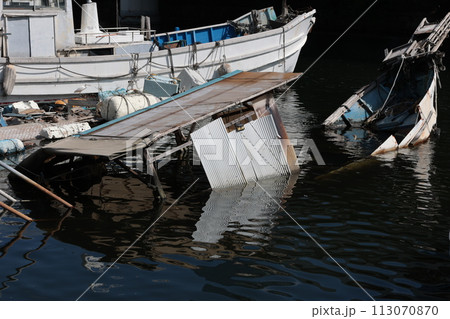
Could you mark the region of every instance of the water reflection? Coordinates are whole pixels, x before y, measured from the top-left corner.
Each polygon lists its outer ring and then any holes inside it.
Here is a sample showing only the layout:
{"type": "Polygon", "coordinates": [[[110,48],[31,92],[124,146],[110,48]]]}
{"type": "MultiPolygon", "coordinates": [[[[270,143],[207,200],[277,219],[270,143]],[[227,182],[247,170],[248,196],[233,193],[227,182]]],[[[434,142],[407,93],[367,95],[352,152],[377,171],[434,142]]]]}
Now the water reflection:
{"type": "MultiPolygon", "coordinates": [[[[40,245],[31,249],[27,249],[22,255],[22,259],[18,259],[19,266],[14,267],[14,273],[5,275],[6,280],[2,280],[0,290],[1,291],[10,288],[8,284],[19,280],[18,278],[24,270],[36,264],[37,260],[31,257],[33,253],[37,252],[43,248],[47,243],[57,232],[61,230],[62,225],[65,219],[70,216],[71,212],[70,210],[67,210],[65,214],[61,217],[54,220],[57,223],[51,227],[45,234],[41,236],[39,242],[35,242],[40,245]]],[[[29,227],[33,223],[25,223],[13,237],[11,240],[4,245],[0,247],[0,253],[1,251],[0,259],[4,258],[7,254],[9,250],[17,243],[25,238],[25,233],[29,227]]],[[[48,224],[48,221],[44,221],[43,224],[48,224]]],[[[3,224],[9,224],[1,222],[3,224]]]]}
{"type": "Polygon", "coordinates": [[[422,226],[429,228],[431,231],[439,222],[439,217],[441,214],[442,208],[439,196],[433,179],[435,168],[433,161],[435,157],[434,142],[428,142],[414,148],[402,150],[399,154],[411,163],[411,169],[416,180],[414,187],[414,192],[417,212],[424,216],[421,220],[422,226]]]}
{"type": "Polygon", "coordinates": [[[364,157],[370,155],[374,148],[376,148],[378,144],[382,143],[384,136],[381,135],[379,136],[367,130],[360,128],[354,127],[356,128],[342,129],[344,130],[336,129],[326,129],[324,132],[326,139],[330,142],[338,146],[341,152],[350,156],[354,158],[359,158],[364,157]]]}
{"type": "MultiPolygon", "coordinates": [[[[162,265],[175,265],[190,269],[197,268],[198,260],[227,259],[250,253],[247,246],[258,247],[264,246],[271,240],[270,235],[274,217],[279,208],[290,195],[297,176],[268,179],[242,188],[233,188],[223,191],[211,191],[208,199],[198,190],[193,191],[168,210],[170,204],[178,197],[168,190],[168,201],[162,205],[154,205],[150,202],[151,194],[147,187],[135,179],[107,176],[97,185],[72,199],[76,204],[76,209],[56,220],[57,225],[49,230],[48,221],[38,219],[36,223],[37,227],[47,231],[38,248],[31,249],[24,257],[25,267],[32,265],[28,257],[30,253],[40,250],[51,237],[61,242],[78,246],[87,252],[79,256],[82,267],[90,273],[101,273],[110,263],[115,261],[128,247],[158,219],[159,220],[117,263],[132,265],[140,269],[153,271],[162,265]]],[[[6,253],[10,245],[6,245],[2,252],[6,253]]],[[[16,241],[21,238],[22,231],[18,233],[16,241]]],[[[41,214],[35,209],[34,216],[41,214]]]]}
{"type": "Polygon", "coordinates": [[[280,202],[285,194],[292,188],[292,179],[284,177],[280,177],[248,184],[244,187],[236,187],[223,190],[213,190],[211,193],[207,202],[203,208],[203,212],[199,220],[196,224],[196,230],[192,235],[195,242],[212,243],[218,243],[224,236],[224,232],[234,232],[235,234],[244,236],[244,243],[251,245],[264,245],[269,239],[273,216],[279,209],[280,202]]]}

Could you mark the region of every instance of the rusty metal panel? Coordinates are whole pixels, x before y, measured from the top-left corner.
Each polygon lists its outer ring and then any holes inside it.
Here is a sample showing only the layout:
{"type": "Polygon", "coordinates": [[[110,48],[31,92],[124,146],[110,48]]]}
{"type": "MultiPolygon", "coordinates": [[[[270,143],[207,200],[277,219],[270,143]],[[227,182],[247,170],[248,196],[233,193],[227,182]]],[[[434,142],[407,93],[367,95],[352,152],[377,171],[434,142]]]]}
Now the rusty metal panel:
{"type": "Polygon", "coordinates": [[[23,124],[14,126],[0,127],[0,140],[16,138],[24,141],[36,139],[39,135],[40,131],[44,128],[44,125],[37,123],[32,123],[28,124],[23,124]]]}
{"type": "Polygon", "coordinates": [[[300,74],[292,73],[285,73],[265,72],[261,73],[243,72],[204,87],[199,90],[195,90],[191,93],[169,101],[159,106],[117,122],[111,124],[98,130],[94,130],[90,135],[109,137],[131,137],[136,135],[142,128],[146,128],[164,135],[180,127],[185,126],[210,116],[223,110],[248,100],[272,90],[298,77],[300,74]]]}
{"type": "Polygon", "coordinates": [[[147,146],[160,138],[181,128],[208,118],[217,113],[266,93],[299,77],[300,73],[287,73],[265,72],[258,73],[250,72],[242,72],[200,88],[196,88],[173,99],[165,101],[155,107],[142,110],[130,115],[103,125],[79,136],[79,141],[74,148],[75,139],[59,142],[46,147],[50,152],[54,148],[61,152],[80,154],[84,151],[88,154],[101,152],[103,156],[112,157],[118,156],[118,152],[126,152],[125,141],[116,147],[108,141],[114,140],[118,141],[137,140],[135,139],[145,140],[147,146]],[[102,141],[106,141],[103,148],[102,141]],[[103,149],[102,151],[94,149],[103,149]]]}
{"type": "Polygon", "coordinates": [[[74,123],[74,121],[68,120],[60,120],[57,124],[44,122],[40,123],[26,123],[4,127],[0,127],[0,140],[17,138],[23,141],[26,141],[38,139],[40,136],[40,132],[45,128],[70,124],[74,123]]]}
{"type": "Polygon", "coordinates": [[[119,157],[127,152],[127,150],[133,145],[125,140],[112,139],[106,140],[95,140],[97,139],[87,140],[73,137],[69,137],[43,147],[48,153],[66,154],[98,156],[103,156],[112,159],[119,157]]]}

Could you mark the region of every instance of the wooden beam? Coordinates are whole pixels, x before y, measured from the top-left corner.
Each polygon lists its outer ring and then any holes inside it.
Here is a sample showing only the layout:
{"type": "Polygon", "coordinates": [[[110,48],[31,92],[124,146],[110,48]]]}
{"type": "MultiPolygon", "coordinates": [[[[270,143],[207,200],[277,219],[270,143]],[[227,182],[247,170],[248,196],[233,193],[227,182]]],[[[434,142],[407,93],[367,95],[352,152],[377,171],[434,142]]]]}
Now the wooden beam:
{"type": "Polygon", "coordinates": [[[32,222],[33,220],[33,219],[27,216],[1,201],[0,202],[0,207],[1,207],[20,217],[28,222],[32,222]]]}
{"type": "Polygon", "coordinates": [[[151,158],[151,155],[149,154],[149,150],[147,147],[145,155],[146,153],[146,155],[147,163],[147,168],[149,175],[151,175],[155,187],[157,188],[153,191],[155,191],[155,195],[161,199],[161,200],[165,200],[166,196],[161,183],[158,176],[157,169],[154,162],[150,163],[148,162],[151,158]]]}
{"type": "Polygon", "coordinates": [[[30,184],[57,200],[64,205],[69,208],[73,208],[73,205],[69,203],[50,191],[23,174],[19,172],[2,161],[0,161],[0,165],[15,175],[19,177],[30,184]]]}

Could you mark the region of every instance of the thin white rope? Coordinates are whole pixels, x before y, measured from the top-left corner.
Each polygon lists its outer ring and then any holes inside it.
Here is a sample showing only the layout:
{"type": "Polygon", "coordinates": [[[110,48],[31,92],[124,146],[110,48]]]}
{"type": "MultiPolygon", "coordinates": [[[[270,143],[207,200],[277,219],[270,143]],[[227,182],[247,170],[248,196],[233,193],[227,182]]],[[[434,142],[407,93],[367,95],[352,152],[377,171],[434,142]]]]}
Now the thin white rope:
{"type": "Polygon", "coordinates": [[[402,54],[401,58],[401,62],[395,78],[392,85],[390,90],[380,110],[381,112],[385,108],[386,104],[390,97],[392,93],[398,79],[400,73],[402,69],[405,59],[405,58],[402,54]]]}
{"type": "Polygon", "coordinates": [[[199,179],[198,177],[189,187],[184,190],[184,191],[170,206],[158,217],[156,219],[143,233],[139,235],[133,243],[126,248],[123,252],[113,263],[108,266],[106,270],[99,275],[78,297],[75,301],[79,301],[90,289],[94,287],[101,278],[120,260],[137,242],[141,240],[141,239],[167,212],[196,184],[199,179]]]}
{"type": "Polygon", "coordinates": [[[309,65],[309,66],[292,84],[276,99],[275,103],[293,86],[318,62],[342,37],[367,13],[378,1],[379,0],[376,0],[352,23],[325,51],[309,65]]]}

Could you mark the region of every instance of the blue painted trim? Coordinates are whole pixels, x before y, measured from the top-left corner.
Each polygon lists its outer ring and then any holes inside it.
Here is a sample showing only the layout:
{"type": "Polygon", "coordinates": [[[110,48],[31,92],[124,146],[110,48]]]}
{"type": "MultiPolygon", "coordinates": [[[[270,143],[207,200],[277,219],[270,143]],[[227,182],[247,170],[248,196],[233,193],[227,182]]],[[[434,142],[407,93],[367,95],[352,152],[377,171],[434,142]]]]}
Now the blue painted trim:
{"type": "Polygon", "coordinates": [[[241,34],[237,34],[235,28],[228,24],[216,26],[208,26],[201,28],[188,31],[181,30],[170,33],[167,35],[160,35],[156,37],[157,40],[161,49],[163,49],[165,44],[172,43],[180,40],[184,40],[186,45],[192,45],[197,42],[204,43],[209,43],[218,41],[225,40],[241,36],[241,34]]]}
{"type": "Polygon", "coordinates": [[[186,95],[194,92],[214,84],[223,80],[234,76],[238,74],[244,72],[240,70],[237,70],[232,72],[212,80],[206,83],[196,87],[190,89],[182,93],[180,93],[167,99],[140,110],[137,111],[116,119],[112,120],[76,135],[72,137],[78,137],[89,134],[96,131],[104,128],[131,117],[147,111],[148,110],[158,107],[171,101],[182,97],[186,95]]]}

